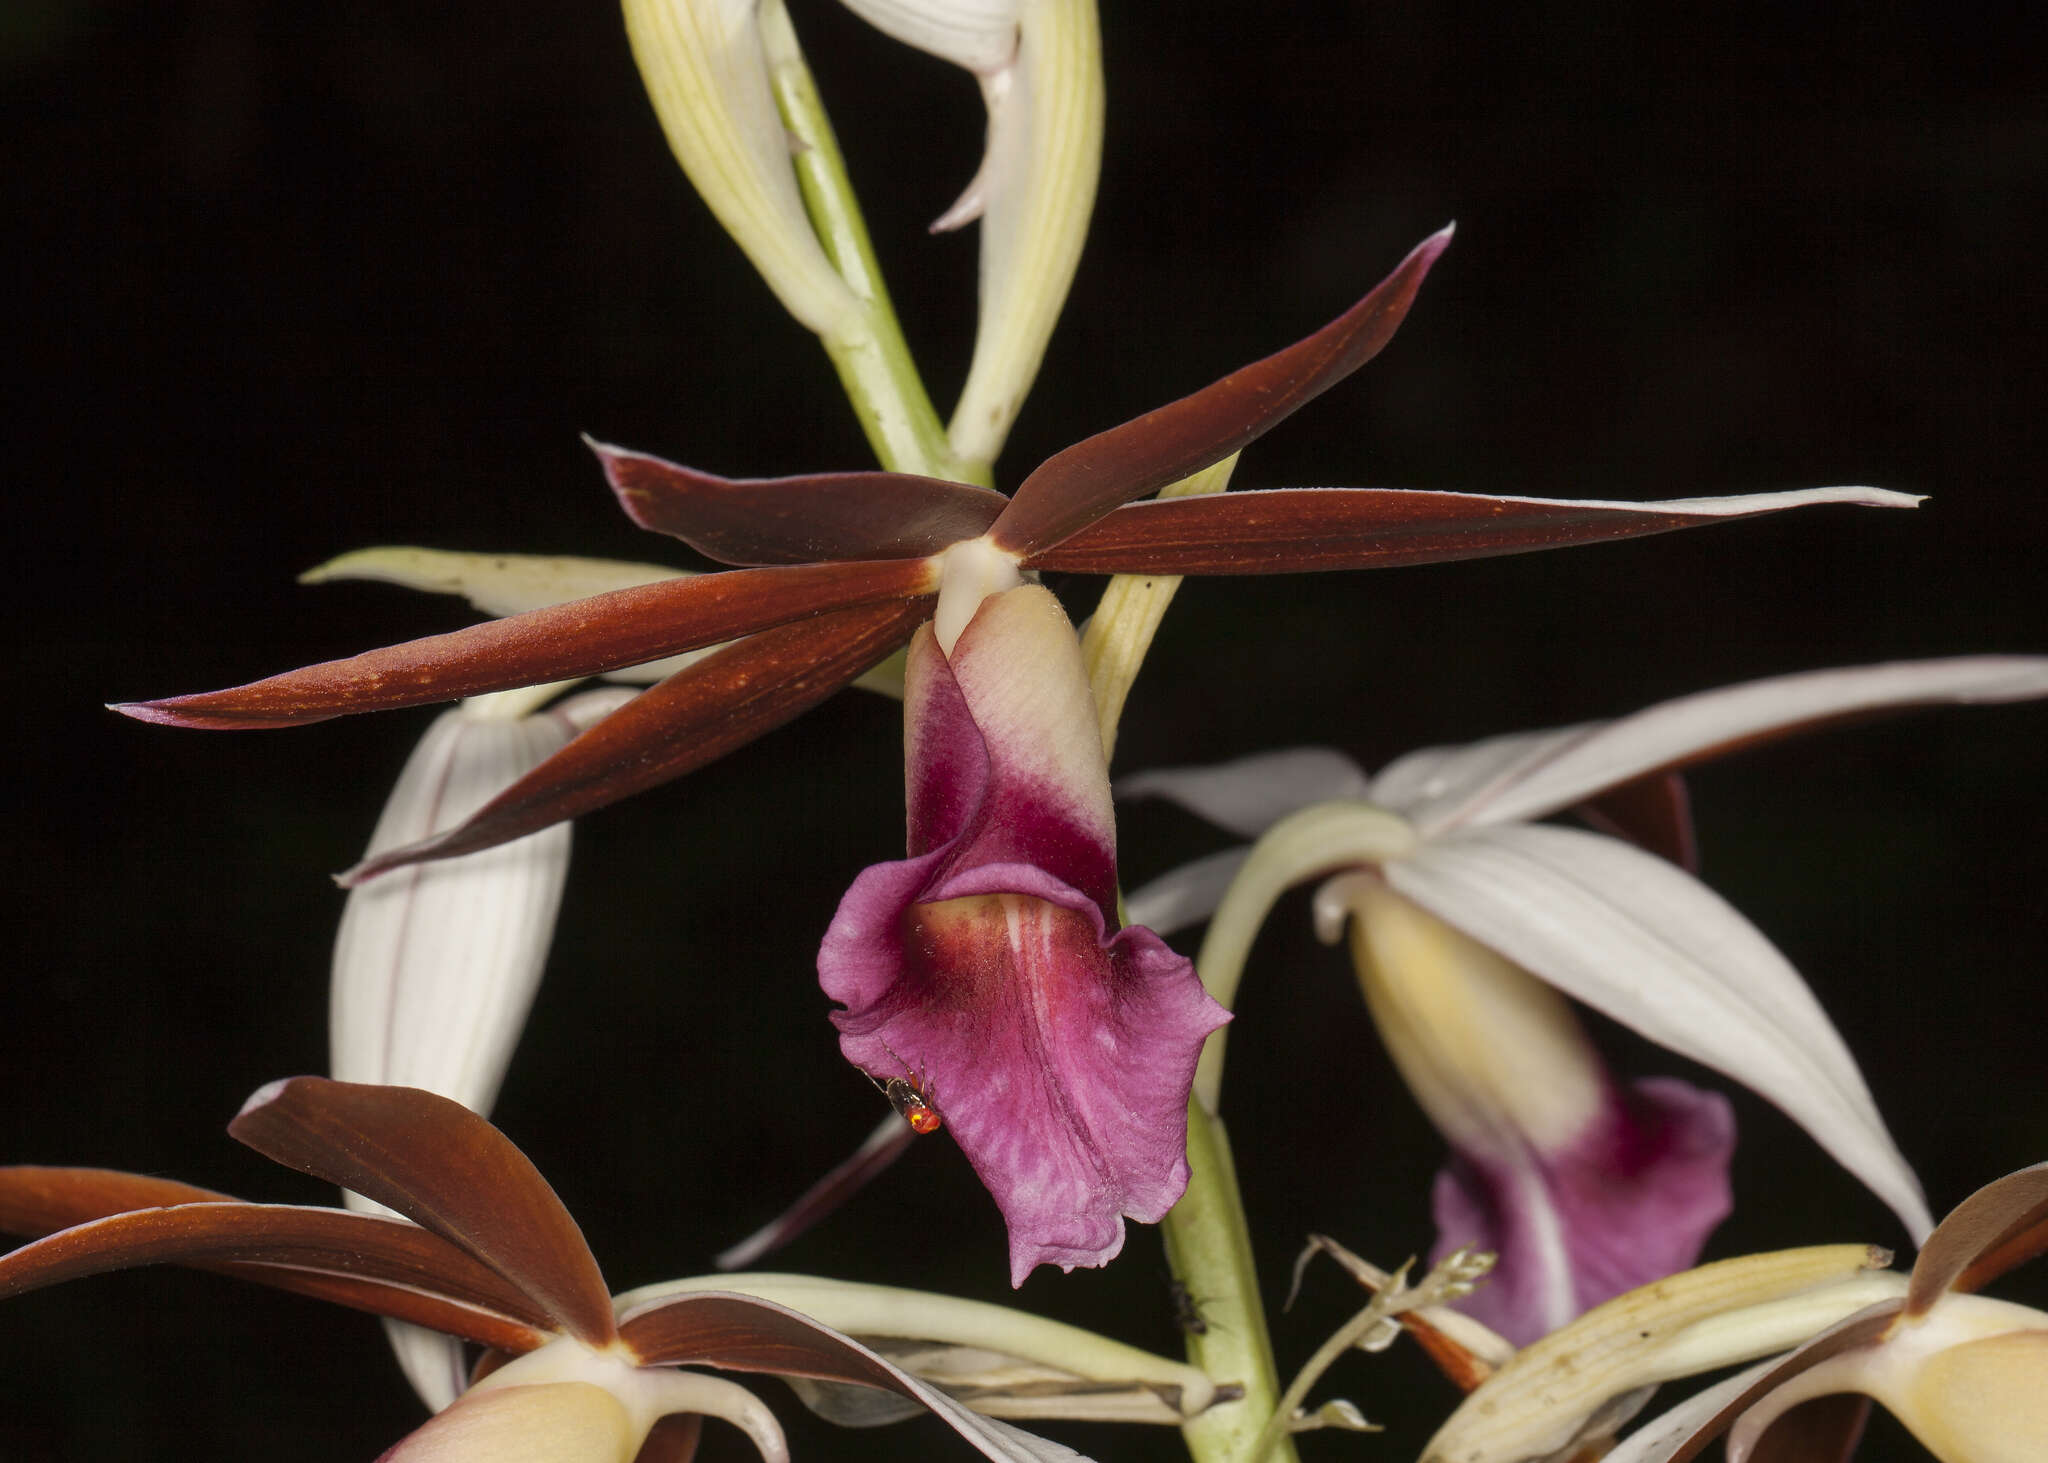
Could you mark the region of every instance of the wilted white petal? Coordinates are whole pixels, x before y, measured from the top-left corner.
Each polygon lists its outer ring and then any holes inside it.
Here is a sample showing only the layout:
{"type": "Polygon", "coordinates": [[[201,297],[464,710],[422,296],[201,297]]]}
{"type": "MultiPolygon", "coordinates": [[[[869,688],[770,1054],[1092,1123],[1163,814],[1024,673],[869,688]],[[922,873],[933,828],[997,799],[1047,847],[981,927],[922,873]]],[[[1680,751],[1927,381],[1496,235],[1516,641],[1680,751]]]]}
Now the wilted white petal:
{"type": "Polygon", "coordinates": [[[1778,1105],[1897,1213],[1917,1243],[1933,1226],[1917,1181],[1891,1139],[1852,1057],[1811,992],[1782,955],[1730,905],[1681,870],[1620,841],[1571,829],[1515,825],[1471,831],[1423,844],[1411,857],[1385,865],[1386,880],[1410,899],[1569,994],[1671,1049],[1724,1073],[1778,1105]]]}
{"type": "Polygon", "coordinates": [[[1248,847],[1237,847],[1197,859],[1155,879],[1125,897],[1125,922],[1146,927],[1163,936],[1208,920],[1251,853],[1248,847]]]}
{"type": "Polygon", "coordinates": [[[1165,799],[1241,837],[1255,838],[1282,817],[1315,803],[1345,800],[1370,800],[1399,813],[1406,809],[1376,793],[1378,783],[1368,778],[1353,760],[1335,749],[1310,746],[1257,754],[1210,766],[1149,770],[1118,779],[1114,792],[1123,800],[1152,797],[1165,799]]]}
{"type": "Polygon", "coordinates": [[[1670,700],[1613,721],[1486,741],[1467,748],[1424,751],[1402,758],[1374,780],[1371,798],[1410,813],[1426,833],[1541,818],[1651,771],[1737,749],[1743,743],[1857,712],[1942,704],[1990,704],[2048,697],[2048,657],[1982,656],[1893,663],[1779,676],[1670,700]]]}
{"type": "Polygon", "coordinates": [[[833,339],[862,306],[832,266],[808,221],[790,158],[788,138],[774,101],[756,15],[760,5],[779,5],[780,0],[625,0],[624,13],[634,56],[671,147],[690,180],[790,313],[814,332],[833,339]]]}
{"type": "Polygon", "coordinates": [[[1683,1271],[1615,1298],[1522,1350],[1463,1402],[1423,1450],[1424,1463],[1515,1463],[1558,1455],[1577,1440],[1617,1428],[1646,1398],[1641,1389],[1699,1371],[1740,1363],[1789,1348],[1867,1305],[1903,1295],[1906,1277],[1882,1270],[1889,1253],[1854,1245],[1832,1245],[1748,1256],[1683,1271]]]}

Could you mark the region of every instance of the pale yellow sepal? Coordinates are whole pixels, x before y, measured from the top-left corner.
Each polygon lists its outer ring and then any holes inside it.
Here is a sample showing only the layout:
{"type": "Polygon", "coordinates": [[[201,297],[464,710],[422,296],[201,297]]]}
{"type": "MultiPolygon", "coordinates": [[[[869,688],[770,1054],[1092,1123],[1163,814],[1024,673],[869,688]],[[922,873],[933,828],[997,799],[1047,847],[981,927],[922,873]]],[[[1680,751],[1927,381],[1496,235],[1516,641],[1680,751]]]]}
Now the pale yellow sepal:
{"type": "MultiPolygon", "coordinates": [[[[1105,760],[1113,758],[1117,730],[1125,702],[1158,629],[1182,581],[1182,576],[1121,574],[1110,577],[1094,613],[1082,632],[1082,653],[1097,707],[1105,760]]],[[[1235,454],[1159,491],[1159,498],[1213,494],[1225,490],[1240,454],[1235,454]]]]}
{"type": "Polygon", "coordinates": [[[860,302],[833,268],[810,225],[790,162],[789,141],[773,99],[758,27],[761,8],[780,8],[780,0],[623,0],[626,25],[634,56],[670,146],[694,186],[794,318],[819,335],[834,340],[861,312],[860,302]]]}
{"type": "Polygon", "coordinates": [[[1216,1398],[1217,1386],[1204,1371],[1069,1325],[999,1305],[924,1292],[791,1274],[737,1273],[671,1281],[620,1295],[614,1304],[621,1314],[666,1296],[703,1291],[733,1291],[786,1305],[873,1347],[909,1371],[951,1391],[975,1411],[1006,1418],[1052,1417],[1179,1424],[1207,1409],[1216,1398]]]}
{"type": "Polygon", "coordinates": [[[1907,1277],[1884,1270],[1889,1253],[1861,1245],[1834,1245],[1742,1257],[1684,1271],[1617,1297],[1525,1348],[1469,1396],[1424,1450],[1422,1463],[1509,1463],[1556,1454],[1605,1423],[1616,1427],[1633,1408],[1611,1405],[1662,1382],[1786,1350],[1865,1306],[1904,1295],[1907,1277]]]}

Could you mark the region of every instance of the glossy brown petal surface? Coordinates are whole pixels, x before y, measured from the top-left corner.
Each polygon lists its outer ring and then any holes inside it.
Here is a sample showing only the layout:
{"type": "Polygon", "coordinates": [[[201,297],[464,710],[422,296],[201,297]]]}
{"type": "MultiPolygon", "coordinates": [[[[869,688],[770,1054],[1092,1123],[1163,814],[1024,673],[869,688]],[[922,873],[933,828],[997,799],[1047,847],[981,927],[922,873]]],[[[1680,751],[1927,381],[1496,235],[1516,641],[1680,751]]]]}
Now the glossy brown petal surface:
{"type": "Polygon", "coordinates": [[[1783,1382],[1838,1354],[1877,1340],[1894,1322],[1901,1311],[1899,1301],[1886,1301],[1861,1310],[1823,1331],[1773,1365],[1696,1428],[1690,1437],[1674,1449],[1655,1455],[1664,1463],[1690,1463],[1731,1427],[1737,1418],[1783,1382]]]}
{"type": "MultiPolygon", "coordinates": [[[[1655,503],[1619,504],[1398,489],[1290,488],[1170,499],[1127,505],[1055,546],[1027,558],[1028,568],[1093,573],[1211,574],[1267,574],[1392,567],[1482,558],[1646,536],[1734,520],[1741,514],[1670,511],[1655,503]]],[[[1787,504],[1775,503],[1757,512],[1780,511],[1787,504]]]]}
{"type": "Polygon", "coordinates": [[[1085,440],[1050,457],[1026,479],[990,532],[997,546],[1030,557],[1064,541],[1118,505],[1130,503],[1237,452],[1376,355],[1392,337],[1408,311],[1424,277],[1450,240],[1448,227],[1419,244],[1386,280],[1333,322],[1303,340],[1183,398],[1085,440]]]}
{"type": "Polygon", "coordinates": [[[917,559],[750,569],[667,580],[582,599],[306,668],[226,690],[115,706],[118,711],[144,721],[211,729],[250,729],[304,724],[346,714],[396,708],[587,675],[629,666],[839,609],[906,599],[933,589],[936,571],[917,559]]]}
{"type": "Polygon", "coordinates": [[[620,1335],[644,1365],[691,1364],[876,1386],[912,1396],[886,1365],[822,1324],[773,1303],[723,1292],[696,1292],[651,1302],[624,1315],[620,1335]]]}
{"type": "Polygon", "coordinates": [[[82,1223],[131,1210],[208,1202],[238,1202],[234,1196],[162,1178],[106,1169],[20,1165],[0,1168],[0,1234],[38,1237],[82,1223]]]}
{"type": "Polygon", "coordinates": [[[516,1287],[569,1334],[600,1347],[615,1336],[609,1293],[578,1226],[524,1153],[487,1121],[451,1100],[418,1089],[337,1082],[313,1076],[272,1083],[254,1094],[228,1129],[232,1136],[269,1158],[372,1198],[455,1242],[516,1287]]]}
{"type": "Polygon", "coordinates": [[[1856,1394],[1835,1394],[1818,1397],[1788,1411],[1768,1429],[1750,1453],[1746,1463],[1846,1463],[1854,1455],[1871,1411],[1871,1398],[1856,1394]]]}
{"type": "Polygon", "coordinates": [[[1664,771],[1652,773],[1619,785],[1574,809],[1592,828],[1626,840],[1692,873],[1699,872],[1698,846],[1687,787],[1682,773],[1664,771]]]}
{"type": "Polygon", "coordinates": [[[921,558],[985,532],[1010,502],[1004,495],[978,486],[891,472],[852,472],[765,479],[727,479],[645,454],[589,440],[625,513],[641,527],[675,537],[715,560],[733,565],[783,565],[854,559],[921,558]]]}
{"type": "Polygon", "coordinates": [[[341,883],[353,885],[403,865],[476,852],[611,804],[702,767],[807,711],[887,656],[931,611],[932,599],[921,597],[906,602],[861,607],[762,632],[681,670],[587,730],[455,828],[428,840],[381,854],[342,874],[341,883]]]}
{"type": "Polygon", "coordinates": [[[1908,1315],[1923,1315],[1948,1289],[1975,1290],[2048,1246],[2048,1162],[2011,1173],[1979,1189],[1956,1207],[1932,1232],[1915,1262],[1906,1302],[1908,1315]]]}
{"type": "Polygon", "coordinates": [[[507,1350],[530,1350],[545,1340],[546,1315],[502,1278],[441,1236],[396,1220],[326,1208],[249,1204],[227,1199],[121,1212],[61,1229],[0,1258],[0,1298],[86,1276],[155,1263],[173,1263],[222,1273],[411,1321],[507,1350]]]}

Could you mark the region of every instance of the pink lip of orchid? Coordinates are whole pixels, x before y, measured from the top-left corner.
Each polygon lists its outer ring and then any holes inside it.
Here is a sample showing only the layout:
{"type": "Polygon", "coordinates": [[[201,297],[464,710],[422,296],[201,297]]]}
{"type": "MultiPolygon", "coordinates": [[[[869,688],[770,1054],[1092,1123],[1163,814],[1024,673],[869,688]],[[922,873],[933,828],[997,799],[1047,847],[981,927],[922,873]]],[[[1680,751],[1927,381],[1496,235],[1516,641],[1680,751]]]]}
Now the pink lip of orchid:
{"type": "Polygon", "coordinates": [[[1801,978],[1758,930],[1691,876],[1693,841],[1681,770],[1723,754],[1828,726],[1922,705],[2007,703],[2048,697],[2048,657],[1976,656],[1825,670],[1748,682],[1667,701],[1617,719],[1408,753],[1372,776],[1323,747],[1268,753],[1213,767],[1150,771],[1119,781],[1123,796],[1163,796],[1244,837],[1273,833],[1256,880],[1241,847],[1168,873],[1128,896],[1129,917],[1168,934],[1215,915],[1202,962],[1215,989],[1218,944],[1237,949],[1287,884],[1326,877],[1317,920],[1331,938],[1350,920],[1354,946],[1390,943],[1412,925],[1411,948],[1372,955],[1363,983],[1406,1077],[1458,1154],[1437,1180],[1438,1256],[1466,1243],[1500,1252],[1496,1276],[1466,1307],[1506,1333],[1526,1340],[1597,1301],[1686,1265],[1728,1205],[1724,1171],[1733,1133],[1724,1103],[1683,1083],[1653,1078],[1625,1096],[1602,1070],[1562,997],[1578,999],[1655,1041],[1740,1081],[1781,1108],[1895,1211],[1916,1239],[1932,1224],[1915,1177],[1894,1145],[1849,1051],[1801,978]],[[1567,810],[1620,837],[1536,823],[1567,810]],[[1371,849],[1351,841],[1349,817],[1370,832],[1371,849]]]}
{"type": "Polygon", "coordinates": [[[669,1295],[617,1310],[578,1227],[531,1162],[494,1127],[459,1104],[421,1090],[301,1077],[273,1083],[251,1097],[229,1132],[267,1157],[374,1198],[414,1221],[311,1206],[256,1204],[157,1177],[91,1169],[0,1167],[0,1231],[41,1237],[0,1258],[0,1299],[82,1276],[153,1263],[186,1264],[411,1322],[488,1348],[471,1389],[384,1457],[497,1458],[506,1429],[581,1429],[601,1443],[559,1456],[628,1461],[664,1417],[709,1413],[746,1429],[766,1459],[787,1459],[779,1427],[763,1406],[735,1384],[676,1366],[706,1366],[884,1388],[929,1407],[985,1455],[1011,1463],[1077,1456],[983,1417],[850,1339],[786,1307],[745,1295],[705,1291],[669,1295]]]}
{"type": "Polygon", "coordinates": [[[907,859],[866,869],[845,896],[818,955],[822,988],[847,1008],[834,1014],[845,1056],[880,1080],[915,1073],[1009,1223],[1012,1283],[1019,1285],[1037,1264],[1103,1265],[1122,1249],[1125,1217],[1157,1223],[1186,1188],[1186,1096],[1204,1038],[1230,1018],[1203,990],[1190,962],[1140,926],[1117,930],[1114,826],[1106,768],[1080,652],[1067,618],[1047,590],[1026,584],[985,598],[948,654],[930,625],[913,639],[906,677],[907,859]]]}
{"type": "Polygon", "coordinates": [[[214,692],[116,706],[142,721],[219,729],[285,726],[591,675],[745,637],[672,676],[585,733],[457,828],[367,861],[343,877],[352,883],[404,864],[476,851],[593,810],[701,767],[810,708],[883,658],[930,615],[948,552],[975,544],[1025,570],[1210,574],[1297,572],[1438,562],[1633,537],[1824,502],[1911,507],[1911,496],[1858,487],[1647,503],[1558,500],[1392,489],[1282,489],[1140,503],[1136,501],[1241,449],[1371,358],[1390,340],[1452,232],[1447,228],[1418,245],[1385,281],[1325,328],[1192,394],[1057,453],[1028,476],[1011,498],[972,486],[880,471],[762,480],[723,479],[632,452],[595,447],[628,515],[738,569],[622,589],[214,692]]]}

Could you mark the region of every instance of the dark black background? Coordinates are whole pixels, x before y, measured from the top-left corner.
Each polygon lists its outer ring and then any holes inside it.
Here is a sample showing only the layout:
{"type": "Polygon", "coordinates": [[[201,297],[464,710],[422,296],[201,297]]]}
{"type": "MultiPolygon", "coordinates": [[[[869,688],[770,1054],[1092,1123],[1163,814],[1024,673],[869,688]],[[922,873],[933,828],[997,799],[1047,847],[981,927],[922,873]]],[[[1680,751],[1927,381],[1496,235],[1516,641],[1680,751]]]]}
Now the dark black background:
{"type": "MultiPolygon", "coordinates": [[[[1065,320],[1003,466],[1009,484],[1042,455],[1289,341],[1339,310],[1449,217],[1461,231],[1394,347],[1246,456],[1240,484],[1382,484],[1642,499],[1856,481],[1932,494],[1915,515],[1830,510],[1595,550],[1371,575],[1191,584],[1172,616],[1124,724],[1123,769],[1322,739],[1374,765],[1411,746],[1624,711],[1662,696],[1774,671],[1910,655],[2048,648],[2040,475],[2048,138],[2037,24],[2019,4],[1732,5],[1676,20],[1658,6],[1396,3],[1117,7],[1104,19],[1112,105],[1097,225],[1065,320]]],[[[1,29],[12,286],[6,291],[15,783],[12,968],[0,999],[0,1156],[154,1170],[267,1199],[325,1196],[235,1147],[219,1130],[259,1082],[323,1067],[326,949],[341,902],[325,874],[353,860],[425,711],[247,736],[177,733],[116,720],[98,702],[208,687],[464,622],[459,606],[370,587],[295,588],[299,569],[366,542],[662,558],[612,511],[578,431],[744,475],[867,463],[814,343],[780,313],[667,158],[611,9],[579,5],[20,2],[1,29]]],[[[809,961],[838,893],[861,865],[901,851],[897,723],[889,704],[852,694],[716,768],[583,825],[549,984],[496,1116],[561,1188],[618,1287],[698,1270],[866,1133],[880,1101],[838,1058],[809,961]]],[[[1709,876],[1807,972],[1854,1047],[1939,1213],[1985,1179],[2048,1154],[2041,1072],[2043,712],[1940,711],[1749,756],[1695,776],[1709,876]]],[[[0,1458],[369,1458],[417,1420],[370,1321],[206,1278],[151,1271],[10,1301],[0,1335],[0,1458]]],[[[1382,1059],[1338,957],[1313,944],[1299,898],[1283,907],[1245,991],[1227,1098],[1269,1289],[1310,1228],[1392,1263],[1429,1242],[1425,1187],[1439,1150],[1382,1059]]],[[[975,244],[922,233],[974,166],[981,116],[972,83],[812,0],[797,13],[934,395],[949,400],[969,349],[975,244]]],[[[1001,1297],[1001,1227],[954,1148],[937,1139],[784,1258],[788,1267],[1001,1297]]],[[[1743,1097],[1736,1212],[1710,1253],[1849,1238],[1899,1243],[1893,1220],[1776,1113],[1743,1097]]],[[[1034,1276],[1022,1301],[1164,1350],[1174,1345],[1156,1239],[1140,1231],[1108,1272],[1034,1276]]],[[[1336,1377],[1395,1437],[1308,1441],[1312,1457],[1410,1457],[1450,1395],[1400,1352],[1336,1377]]],[[[1129,883],[1215,841],[1188,821],[1146,808],[1125,821],[1129,883]]],[[[845,1438],[784,1407],[801,1451],[958,1447],[932,1429],[845,1438]]],[[[1351,1304],[1330,1277],[1277,1331],[1291,1368],[1351,1304]]],[[[1098,1457],[1172,1456],[1171,1435],[1063,1432],[1098,1457]]],[[[1606,1031],[1624,1071],[1670,1071],[1674,1060],[1606,1031]]],[[[1864,1456],[1915,1456],[1888,1432],[1864,1456]]]]}

